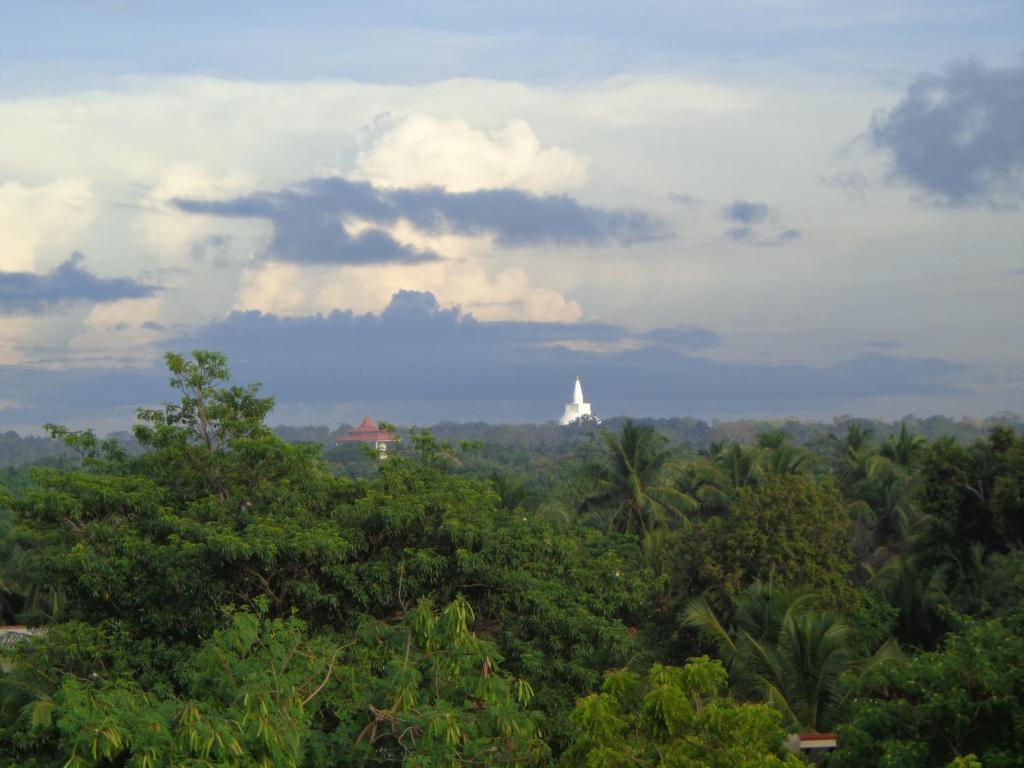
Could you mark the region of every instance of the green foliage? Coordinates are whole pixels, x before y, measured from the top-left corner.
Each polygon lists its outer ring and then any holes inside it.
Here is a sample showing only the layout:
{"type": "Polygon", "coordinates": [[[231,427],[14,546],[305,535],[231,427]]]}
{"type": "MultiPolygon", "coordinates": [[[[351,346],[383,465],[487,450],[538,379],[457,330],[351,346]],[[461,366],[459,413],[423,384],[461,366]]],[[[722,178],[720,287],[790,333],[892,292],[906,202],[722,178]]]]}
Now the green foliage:
{"type": "Polygon", "coordinates": [[[972,445],[917,437],[954,431],[962,441],[977,428],[938,419],[897,424],[842,421],[828,427],[785,422],[612,421],[607,427],[441,425],[436,433],[411,428],[385,462],[366,450],[331,447],[327,428],[270,431],[263,421],[274,404],[257,387],[232,385],[224,355],[204,350],[166,357],[178,402],[140,411],[134,438],[47,426],[54,441],[0,435],[0,449],[53,452],[51,464],[0,474],[0,621],[46,625],[40,634],[0,639],[0,766],[389,766],[552,765],[764,766],[800,763],[779,751],[786,729],[842,726],[852,694],[860,696],[849,730],[850,754],[865,754],[891,735],[889,765],[920,759],[963,765],[1013,765],[1019,662],[1013,633],[1021,619],[1021,438],[1004,428],[972,445]],[[912,657],[913,679],[876,669],[893,651],[890,632],[912,647],[933,648],[957,621],[956,611],[1002,618],[1003,624],[968,624],[940,652],[912,657]],[[685,614],[726,663],[733,680],[731,699],[721,663],[696,658],[680,669],[662,663],[690,655],[698,635],[682,623],[685,614]],[[962,743],[931,755],[929,740],[960,729],[962,743]],[[979,711],[1014,724],[1000,731],[971,723],[979,711]],[[874,730],[870,714],[891,707],[889,730],[874,730]],[[985,670],[1005,668],[1005,682],[985,670]],[[856,570],[854,550],[868,561],[856,570]]]}
{"type": "Polygon", "coordinates": [[[952,601],[948,589],[948,567],[942,565],[929,567],[911,556],[894,556],[878,571],[872,575],[870,586],[897,610],[897,620],[894,627],[894,634],[902,644],[919,648],[934,648],[947,630],[952,601]]]}
{"type": "Polygon", "coordinates": [[[804,585],[827,593],[834,602],[844,602],[849,599],[848,574],[851,568],[850,529],[845,503],[834,483],[819,484],[807,476],[792,474],[771,477],[755,488],[740,488],[730,513],[706,521],[695,527],[692,538],[682,538],[680,556],[684,564],[679,577],[688,579],[690,593],[708,590],[735,592],[756,581],[771,578],[783,585],[804,585]]]}
{"type": "MultiPolygon", "coordinates": [[[[299,620],[309,642],[356,637],[361,656],[345,663],[384,674],[383,646],[397,654],[392,627],[403,625],[409,615],[422,616],[424,601],[456,604],[480,617],[480,626],[497,645],[487,647],[475,668],[496,669],[501,658],[515,676],[518,702],[532,686],[554,744],[563,739],[570,702],[596,685],[604,668],[621,665],[635,652],[635,636],[624,623],[642,614],[655,583],[631,540],[585,528],[559,531],[524,510],[523,498],[504,506],[491,484],[452,474],[464,454],[423,432],[412,434],[410,454],[383,462],[376,480],[356,483],[332,476],[311,448],[286,444],[260,425],[270,401],[258,398],[255,388],[224,387],[222,358],[196,353],[194,362],[168,358],[183,403],[141,413],[146,422],[136,431],[147,452],[139,456],[94,450],[82,472],[35,471],[35,484],[10,501],[24,576],[63,608],[50,614],[50,642],[35,644],[45,656],[16,673],[40,672],[33,686],[65,667],[92,686],[91,673],[103,669],[100,720],[122,704],[126,716],[149,717],[149,703],[134,711],[126,701],[149,701],[170,719],[194,695],[186,676],[210,639],[229,629],[221,606],[233,606],[235,619],[249,610],[270,622],[299,620]],[[378,626],[372,643],[364,630],[378,626]]],[[[355,744],[362,728],[347,727],[385,700],[377,696],[356,715],[336,698],[333,715],[320,714],[311,729],[330,733],[331,750],[355,744]]],[[[465,707],[468,666],[435,687],[454,691],[431,705],[434,719],[402,727],[436,731],[438,712],[465,707]]],[[[489,732],[480,724],[462,723],[458,750],[484,748],[473,734],[489,732]]],[[[134,749],[134,724],[127,723],[103,750],[134,749]]],[[[529,763],[548,749],[532,734],[529,748],[511,762],[529,763]]],[[[59,723],[62,691],[50,683],[39,690],[56,704],[59,723]]],[[[455,655],[467,660],[481,648],[476,641],[455,655]]],[[[66,438],[95,446],[88,436],[59,431],[66,438]]],[[[508,730],[512,715],[507,710],[495,727],[508,730]]],[[[27,736],[21,731],[10,736],[10,744],[23,744],[27,736]]],[[[423,648],[433,664],[441,663],[434,650],[423,648]]],[[[492,688],[505,678],[487,673],[492,688]]],[[[415,664],[406,673],[427,677],[415,664]]]]}
{"type": "Polygon", "coordinates": [[[593,490],[584,503],[583,510],[610,511],[609,527],[624,533],[635,533],[645,536],[652,530],[670,523],[685,520],[684,514],[696,508],[696,501],[667,482],[666,475],[674,455],[666,438],[651,427],[637,426],[630,420],[626,420],[619,436],[604,430],[600,433],[606,448],[605,462],[590,465],[588,474],[593,490]]]}
{"type": "Polygon", "coordinates": [[[954,567],[956,580],[969,579],[974,575],[972,545],[980,545],[984,553],[1003,551],[1010,545],[1020,546],[1024,505],[1020,490],[1024,485],[1024,439],[1005,428],[996,428],[986,440],[964,447],[949,439],[937,440],[922,461],[921,509],[927,516],[927,525],[915,547],[917,555],[928,564],[948,563],[954,567]]]}
{"type": "Polygon", "coordinates": [[[609,673],[600,691],[581,699],[570,716],[577,730],[576,739],[562,757],[561,765],[591,768],[617,768],[624,766],[707,768],[768,768],[772,766],[802,766],[803,760],[783,752],[784,731],[777,713],[765,705],[737,703],[723,696],[727,675],[719,662],[703,657],[690,659],[684,667],[654,665],[644,677],[625,670],[609,673]]]}
{"type": "Polygon", "coordinates": [[[987,768],[1007,768],[1020,765],[1024,749],[1024,643],[1019,626],[1012,627],[995,620],[982,622],[968,620],[948,638],[940,650],[916,656],[905,665],[879,668],[857,700],[850,723],[840,728],[840,748],[828,765],[846,767],[894,766],[922,768],[949,764],[957,758],[963,758],[958,765],[978,765],[968,757],[973,754],[987,768]]]}
{"type": "Polygon", "coordinates": [[[550,751],[541,737],[539,713],[528,711],[534,692],[528,681],[501,672],[502,659],[496,647],[468,630],[474,618],[472,606],[459,596],[438,615],[422,600],[397,628],[375,621],[360,628],[359,637],[370,651],[365,657],[377,673],[366,682],[358,673],[330,697],[335,716],[346,717],[362,727],[353,741],[340,743],[331,764],[395,765],[416,766],[501,765],[529,766],[546,762],[550,751]]]}
{"type": "Polygon", "coordinates": [[[96,674],[85,679],[65,675],[54,698],[54,715],[60,751],[67,755],[69,765],[97,767],[119,762],[129,765],[201,764],[251,766],[298,766],[302,763],[312,737],[318,698],[333,675],[338,652],[322,639],[307,640],[304,623],[297,620],[262,620],[256,614],[233,612],[226,627],[218,631],[179,667],[180,690],[173,692],[164,686],[145,691],[135,680],[96,674]]]}
{"type": "Polygon", "coordinates": [[[766,702],[778,708],[789,726],[809,731],[825,730],[837,724],[850,687],[843,677],[862,677],[880,665],[897,658],[897,648],[891,641],[883,644],[868,658],[857,657],[854,628],[835,615],[819,609],[819,596],[805,589],[781,589],[770,582],[753,584],[737,597],[730,630],[726,629],[705,600],[696,598],[686,609],[686,622],[698,630],[707,641],[714,644],[729,671],[735,691],[741,695],[766,702]]]}
{"type": "MultiPolygon", "coordinates": [[[[336,644],[325,635],[309,637],[305,623],[297,619],[266,619],[250,612],[230,612],[227,624],[179,664],[173,685],[162,684],[148,690],[121,668],[104,664],[101,657],[92,657],[93,672],[83,676],[68,668],[59,679],[41,673],[60,661],[52,654],[66,654],[68,635],[50,637],[22,653],[22,670],[40,670],[34,685],[26,673],[17,678],[20,695],[3,698],[10,720],[20,726],[23,743],[45,744],[71,766],[198,764],[245,766],[282,766],[347,764],[452,766],[492,760],[490,764],[533,765],[545,760],[549,750],[540,738],[538,714],[527,711],[533,693],[528,682],[502,674],[498,650],[469,631],[473,609],[459,598],[438,616],[423,602],[398,626],[369,621],[348,643],[336,644]]],[[[81,671],[83,659],[73,666],[81,671]]]]}

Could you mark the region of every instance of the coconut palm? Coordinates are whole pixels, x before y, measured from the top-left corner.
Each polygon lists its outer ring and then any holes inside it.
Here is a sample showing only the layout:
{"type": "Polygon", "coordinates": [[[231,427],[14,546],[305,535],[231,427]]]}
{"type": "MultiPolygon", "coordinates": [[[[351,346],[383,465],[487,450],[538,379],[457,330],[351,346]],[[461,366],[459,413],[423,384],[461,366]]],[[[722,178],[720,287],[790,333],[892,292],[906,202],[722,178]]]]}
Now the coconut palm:
{"type": "Polygon", "coordinates": [[[525,479],[513,479],[508,476],[497,473],[493,473],[489,478],[491,485],[498,497],[498,507],[510,513],[536,508],[540,500],[539,495],[528,489],[525,479]]]}
{"type": "Polygon", "coordinates": [[[951,603],[949,595],[949,566],[925,567],[908,556],[894,556],[877,572],[869,572],[871,576],[870,584],[900,611],[894,633],[901,643],[911,646],[925,648],[933,648],[946,630],[951,603]]]}
{"type": "Polygon", "coordinates": [[[905,540],[920,516],[914,505],[913,477],[893,464],[876,464],[869,474],[868,483],[871,506],[875,513],[877,533],[883,544],[892,544],[905,540]]]}
{"type": "MultiPolygon", "coordinates": [[[[847,435],[840,441],[845,455],[854,455],[870,443],[873,431],[870,427],[862,427],[860,423],[856,422],[849,422],[847,425],[847,435]]],[[[832,435],[832,438],[838,441],[839,439],[832,435]]]]}
{"type": "Polygon", "coordinates": [[[593,491],[583,503],[581,511],[605,508],[612,509],[610,525],[620,532],[646,534],[651,530],[672,520],[683,521],[686,514],[696,509],[697,503],[693,498],[672,485],[666,478],[674,453],[668,444],[668,439],[650,426],[638,426],[627,418],[618,436],[603,429],[600,433],[607,449],[604,463],[589,465],[587,475],[593,491]]]}
{"type": "Polygon", "coordinates": [[[742,446],[737,443],[733,443],[719,453],[715,460],[715,464],[733,489],[752,486],[756,485],[761,478],[761,469],[757,461],[757,454],[756,450],[742,446]]]}
{"type": "Polygon", "coordinates": [[[771,429],[761,433],[757,437],[757,445],[762,448],[775,449],[779,448],[788,443],[790,435],[778,429],[771,429]]]}
{"type": "Polygon", "coordinates": [[[853,650],[853,629],[833,613],[818,609],[818,596],[809,590],[780,588],[770,582],[753,584],[737,597],[731,629],[726,629],[706,600],[699,598],[689,602],[685,612],[685,623],[695,628],[704,639],[714,644],[727,667],[735,690],[739,695],[768,702],[780,710],[790,725],[815,730],[831,727],[841,716],[842,709],[852,689],[839,681],[846,674],[862,677],[875,667],[898,656],[898,647],[894,641],[887,642],[868,658],[859,658],[853,650]]]}
{"type": "Polygon", "coordinates": [[[879,451],[879,456],[907,470],[915,465],[918,459],[927,446],[927,440],[919,435],[911,435],[904,421],[901,426],[898,434],[890,437],[888,441],[882,445],[879,451]]]}
{"type": "Polygon", "coordinates": [[[724,514],[730,509],[732,502],[732,487],[728,477],[714,461],[705,458],[687,465],[677,482],[678,489],[698,502],[700,515],[724,514]]]}
{"type": "Polygon", "coordinates": [[[757,462],[761,477],[797,474],[806,470],[810,458],[807,451],[784,442],[776,446],[763,447],[758,453],[757,462]]]}

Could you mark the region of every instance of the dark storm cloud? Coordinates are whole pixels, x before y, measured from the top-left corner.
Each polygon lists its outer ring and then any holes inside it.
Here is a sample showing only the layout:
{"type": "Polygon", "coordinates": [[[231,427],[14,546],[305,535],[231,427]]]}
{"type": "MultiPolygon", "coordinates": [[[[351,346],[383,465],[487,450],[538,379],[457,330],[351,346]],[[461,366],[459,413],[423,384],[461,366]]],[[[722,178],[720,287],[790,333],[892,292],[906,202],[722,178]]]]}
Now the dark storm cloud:
{"type": "Polygon", "coordinates": [[[283,318],[256,312],[236,313],[176,343],[182,349],[199,346],[225,350],[247,379],[262,380],[271,393],[299,402],[338,399],[446,402],[452,418],[463,403],[478,400],[501,402],[516,401],[542,418],[576,374],[585,375],[592,399],[608,402],[618,399],[623,410],[644,408],[653,402],[674,413],[685,413],[712,402],[743,406],[820,401],[827,398],[869,397],[888,394],[951,393],[958,391],[946,379],[960,367],[938,359],[910,359],[873,355],[824,367],[722,363],[693,354],[718,342],[717,336],[704,328],[679,327],[636,334],[615,325],[479,321],[454,309],[441,309],[430,293],[402,291],[380,315],[336,312],[326,316],[283,318]],[[608,352],[575,349],[566,340],[605,342],[635,341],[638,348],[608,352]]]}
{"type": "Polygon", "coordinates": [[[455,194],[436,187],[408,189],[378,189],[365,182],[354,182],[339,178],[311,179],[279,192],[261,192],[227,201],[177,199],[173,203],[184,212],[240,218],[259,218],[271,221],[274,231],[267,257],[298,263],[368,264],[375,263],[412,263],[436,260],[438,255],[400,243],[382,229],[404,220],[426,234],[492,235],[501,246],[630,244],[666,236],[668,232],[663,224],[642,211],[610,210],[586,206],[565,195],[538,196],[512,189],[493,189],[455,194]],[[353,235],[343,226],[346,216],[368,222],[371,227],[353,235]]]}
{"type": "Polygon", "coordinates": [[[771,210],[767,204],[742,200],[736,200],[723,208],[722,215],[726,220],[748,226],[761,223],[766,220],[771,210]]]}
{"type": "Polygon", "coordinates": [[[27,272],[0,272],[0,314],[39,314],[59,304],[75,302],[102,303],[128,298],[140,298],[149,296],[158,291],[158,287],[142,284],[129,278],[104,278],[98,277],[80,267],[85,257],[76,251],[65,261],[48,273],[43,275],[27,272]]]}
{"type": "Polygon", "coordinates": [[[977,60],[954,64],[944,75],[923,75],[912,84],[901,102],[892,109],[876,115],[872,122],[870,136],[875,146],[889,153],[891,178],[908,182],[929,193],[940,202],[956,206],[1011,203],[1024,195],[1024,66],[991,70],[977,60]]]}
{"type": "MultiPolygon", "coordinates": [[[[782,412],[792,408],[848,411],[858,399],[894,395],[963,394],[949,379],[962,368],[945,360],[871,355],[826,366],[723,363],[696,354],[718,342],[717,336],[706,329],[682,326],[636,334],[616,325],[479,321],[454,309],[442,309],[430,293],[401,291],[381,314],[332,313],[325,316],[281,317],[253,312],[238,313],[166,344],[175,349],[213,348],[227,352],[236,382],[258,382],[286,408],[291,404],[319,404],[328,412],[330,404],[358,402],[372,412],[409,423],[427,423],[444,419],[497,419],[544,420],[557,417],[575,374],[583,376],[589,398],[600,405],[601,414],[706,415],[755,410],[782,412]],[[606,342],[610,351],[592,351],[606,342]],[[595,343],[580,350],[578,341],[595,343]]],[[[20,405],[3,415],[8,424],[82,419],[84,414],[122,414],[127,422],[134,407],[171,398],[163,370],[42,369],[23,366],[0,366],[0,391],[20,405]]]]}

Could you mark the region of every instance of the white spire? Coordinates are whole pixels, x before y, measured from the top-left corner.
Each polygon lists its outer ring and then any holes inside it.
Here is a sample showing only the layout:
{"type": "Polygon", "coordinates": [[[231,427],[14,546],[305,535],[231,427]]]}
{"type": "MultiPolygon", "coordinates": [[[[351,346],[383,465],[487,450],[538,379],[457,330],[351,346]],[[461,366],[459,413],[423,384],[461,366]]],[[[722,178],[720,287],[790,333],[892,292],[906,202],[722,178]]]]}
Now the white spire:
{"type": "Polygon", "coordinates": [[[600,423],[600,421],[593,416],[590,403],[585,402],[580,379],[578,375],[575,380],[573,391],[572,402],[566,405],[563,416],[559,420],[559,425],[566,425],[583,420],[593,423],[600,423]]]}
{"type": "Polygon", "coordinates": [[[572,401],[573,405],[580,405],[584,403],[582,387],[579,376],[576,376],[572,401]]]}

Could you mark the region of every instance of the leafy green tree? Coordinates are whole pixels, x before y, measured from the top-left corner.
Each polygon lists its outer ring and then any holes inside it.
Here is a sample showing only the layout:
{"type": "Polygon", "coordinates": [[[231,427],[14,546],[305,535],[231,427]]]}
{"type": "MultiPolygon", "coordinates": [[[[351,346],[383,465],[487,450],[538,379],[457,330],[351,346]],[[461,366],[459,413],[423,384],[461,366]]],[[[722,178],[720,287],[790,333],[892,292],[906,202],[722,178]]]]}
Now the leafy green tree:
{"type": "Polygon", "coordinates": [[[798,474],[772,477],[757,487],[740,489],[730,513],[704,521],[695,527],[692,536],[681,539],[679,553],[681,569],[678,578],[685,579],[688,586],[678,589],[681,594],[707,591],[736,592],[757,580],[766,580],[771,576],[780,584],[804,585],[827,592],[836,600],[843,600],[851,590],[846,577],[851,568],[850,529],[846,505],[833,482],[818,484],[808,476],[798,474]]]}
{"type": "Polygon", "coordinates": [[[927,519],[913,549],[917,556],[930,565],[949,563],[968,577],[971,564],[976,558],[969,552],[973,544],[980,544],[985,554],[1004,551],[1019,540],[1018,525],[1024,514],[1018,489],[1024,484],[1024,440],[1005,428],[995,428],[987,439],[965,447],[948,438],[935,440],[921,463],[920,506],[927,519]]]}
{"type": "MultiPolygon", "coordinates": [[[[48,626],[57,656],[42,669],[68,668],[85,679],[96,669],[117,669],[116,679],[145,693],[182,695],[180,671],[206,640],[227,626],[222,607],[265,614],[267,621],[300,619],[311,637],[332,636],[342,642],[369,622],[398,623],[424,599],[441,606],[463,596],[478,618],[479,632],[498,645],[491,661],[504,657],[507,670],[536,689],[534,704],[546,714],[545,733],[555,745],[564,741],[565,717],[575,697],[595,687],[604,669],[622,665],[637,652],[635,624],[648,615],[649,597],[659,582],[644,565],[634,538],[583,528],[556,530],[535,515],[501,509],[490,484],[452,473],[462,455],[424,432],[413,436],[411,450],[382,463],[375,480],[355,482],[333,476],[311,446],[286,444],[258,423],[268,403],[252,388],[229,387],[217,360],[198,355],[192,362],[172,360],[175,379],[186,379],[181,404],[148,413],[138,432],[146,450],[138,456],[96,450],[81,471],[37,470],[35,484],[10,501],[25,579],[61,603],[63,613],[48,626]],[[97,649],[74,666],[60,660],[84,645],[97,649]]],[[[328,717],[317,728],[356,738],[328,717]]]]}
{"type": "Polygon", "coordinates": [[[929,768],[933,766],[982,764],[987,768],[1008,768],[1020,766],[1024,748],[1024,641],[1021,628],[996,621],[964,621],[955,633],[949,635],[941,649],[916,656],[905,665],[892,665],[875,670],[855,702],[852,717],[839,731],[840,748],[828,763],[838,768],[897,766],[908,768],[929,768]]]}
{"type": "Polygon", "coordinates": [[[422,600],[399,626],[374,621],[361,626],[359,634],[371,652],[367,658],[378,673],[366,682],[351,672],[345,686],[337,690],[331,698],[334,713],[349,712],[349,720],[363,725],[354,739],[344,740],[332,758],[331,764],[356,764],[380,766],[420,766],[507,765],[526,766],[546,763],[550,749],[540,736],[541,714],[525,709],[533,699],[533,689],[526,680],[509,676],[500,670],[501,656],[494,645],[477,637],[469,628],[475,618],[471,605],[459,596],[438,615],[422,600]]]}
{"type": "Polygon", "coordinates": [[[626,670],[608,673],[601,691],[580,699],[571,717],[577,731],[576,739],[562,757],[561,765],[593,768],[618,768],[625,766],[708,768],[762,768],[804,765],[801,759],[782,750],[785,736],[778,713],[765,705],[737,703],[723,695],[728,675],[719,662],[703,657],[690,659],[684,667],[653,665],[644,677],[626,670]]]}
{"type": "Polygon", "coordinates": [[[705,600],[697,598],[687,606],[686,620],[707,641],[713,643],[729,671],[735,692],[748,698],[765,701],[780,710],[787,725],[813,731],[829,729],[839,722],[850,686],[841,679],[845,676],[862,677],[881,664],[896,658],[898,647],[891,641],[884,644],[869,658],[858,658],[855,651],[854,629],[835,614],[819,609],[819,596],[805,589],[782,589],[770,582],[753,584],[737,596],[730,630],[726,628],[705,600]]]}
{"type": "Polygon", "coordinates": [[[58,638],[44,638],[21,654],[22,666],[36,675],[20,674],[3,681],[13,691],[0,699],[28,755],[49,754],[54,765],[87,766],[132,765],[183,765],[282,766],[357,764],[379,766],[447,766],[485,764],[535,765],[547,759],[549,749],[539,736],[540,715],[525,709],[533,695],[529,683],[503,674],[497,649],[471,632],[472,608],[459,598],[438,615],[423,601],[399,623],[366,622],[349,641],[340,644],[328,634],[309,635],[305,623],[297,619],[267,619],[249,612],[231,612],[227,625],[179,663],[175,685],[143,686],[138,676],[125,676],[98,656],[91,657],[92,673],[82,674],[85,659],[69,659],[65,648],[49,648],[58,638]],[[53,665],[61,656],[73,665],[58,676],[53,665]]]}
{"type": "Polygon", "coordinates": [[[674,451],[668,446],[668,439],[649,426],[637,426],[627,418],[622,427],[621,434],[617,436],[605,430],[600,432],[606,448],[605,463],[590,465],[589,478],[594,490],[584,503],[584,509],[607,508],[612,511],[611,526],[621,532],[645,535],[654,528],[664,525],[671,519],[678,521],[697,506],[695,501],[665,479],[674,451]]]}
{"type": "Polygon", "coordinates": [[[980,578],[980,603],[977,613],[990,617],[1007,617],[1016,614],[1024,621],[1024,549],[1015,549],[1005,554],[994,554],[987,561],[980,578]]]}

